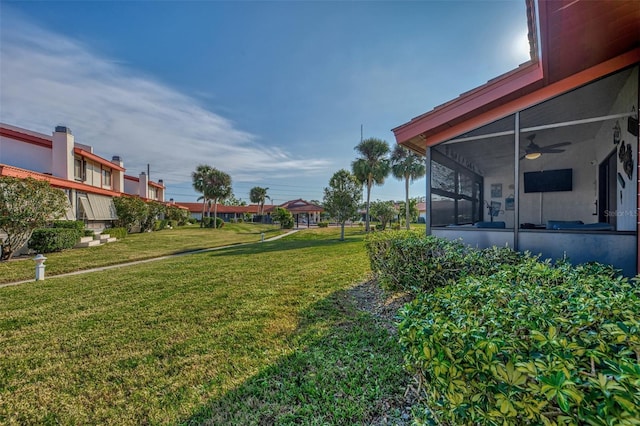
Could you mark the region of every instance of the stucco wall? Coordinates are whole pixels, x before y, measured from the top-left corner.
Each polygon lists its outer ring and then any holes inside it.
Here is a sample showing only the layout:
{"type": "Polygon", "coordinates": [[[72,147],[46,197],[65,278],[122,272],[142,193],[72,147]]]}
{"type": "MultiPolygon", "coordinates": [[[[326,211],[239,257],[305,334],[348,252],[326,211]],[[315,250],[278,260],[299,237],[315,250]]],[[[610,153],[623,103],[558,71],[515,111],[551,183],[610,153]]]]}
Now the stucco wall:
{"type": "Polygon", "coordinates": [[[4,136],[0,136],[0,163],[35,171],[41,173],[51,173],[51,149],[41,146],[12,139],[4,136]]]}

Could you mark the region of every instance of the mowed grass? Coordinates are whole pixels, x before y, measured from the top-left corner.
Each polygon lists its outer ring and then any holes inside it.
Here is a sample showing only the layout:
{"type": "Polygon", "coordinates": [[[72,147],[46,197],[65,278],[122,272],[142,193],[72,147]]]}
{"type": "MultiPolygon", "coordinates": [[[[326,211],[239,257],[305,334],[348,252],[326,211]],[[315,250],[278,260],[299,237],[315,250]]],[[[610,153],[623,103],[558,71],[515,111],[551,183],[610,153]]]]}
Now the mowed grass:
{"type": "MultiPolygon", "coordinates": [[[[47,258],[45,272],[47,276],[127,262],[146,259],[193,250],[250,242],[259,241],[263,232],[267,238],[286,232],[276,226],[246,223],[235,224],[227,223],[220,229],[200,228],[196,225],[182,227],[175,229],[149,233],[130,234],[126,238],[113,243],[105,244],[101,246],[68,250],[62,252],[45,254],[47,258]]],[[[33,255],[27,258],[19,259],[8,262],[0,262],[0,284],[17,281],[35,279],[35,264],[31,259],[33,255]]]]}
{"type": "Polygon", "coordinates": [[[387,402],[401,395],[406,378],[401,368],[402,357],[394,339],[369,316],[355,310],[346,289],[366,278],[369,268],[359,229],[347,230],[347,241],[339,243],[337,229],[302,231],[281,240],[185,256],[152,263],[77,276],[49,279],[0,289],[0,423],[7,424],[305,424],[365,424],[384,413],[387,402]]]}

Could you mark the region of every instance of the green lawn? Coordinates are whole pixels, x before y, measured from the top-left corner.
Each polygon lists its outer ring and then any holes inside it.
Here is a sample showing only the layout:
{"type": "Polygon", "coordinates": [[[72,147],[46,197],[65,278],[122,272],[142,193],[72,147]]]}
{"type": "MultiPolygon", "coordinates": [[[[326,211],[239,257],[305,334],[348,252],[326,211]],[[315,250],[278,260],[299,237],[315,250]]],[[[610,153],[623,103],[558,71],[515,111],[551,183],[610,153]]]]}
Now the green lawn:
{"type": "MultiPolygon", "coordinates": [[[[347,229],[347,242],[337,242],[338,229],[306,230],[280,240],[185,256],[131,267],[24,284],[0,289],[0,423],[7,424],[298,424],[365,424],[384,413],[386,401],[399,397],[407,380],[401,367],[402,356],[394,338],[377,326],[371,317],[356,310],[347,294],[348,288],[367,278],[369,268],[359,228],[347,229]]],[[[166,230],[150,236],[165,237],[166,230]]]]}
{"type": "MultiPolygon", "coordinates": [[[[227,245],[259,241],[263,232],[267,238],[284,233],[277,226],[246,223],[233,224],[227,223],[220,229],[200,228],[196,225],[187,226],[176,229],[150,233],[131,234],[124,239],[111,243],[96,247],[68,250],[63,252],[46,254],[46,276],[121,263],[129,261],[141,260],[180,252],[227,245]]],[[[19,259],[8,262],[0,262],[0,284],[15,281],[34,279],[35,275],[35,263],[31,261],[32,255],[25,259],[19,259]]]]}

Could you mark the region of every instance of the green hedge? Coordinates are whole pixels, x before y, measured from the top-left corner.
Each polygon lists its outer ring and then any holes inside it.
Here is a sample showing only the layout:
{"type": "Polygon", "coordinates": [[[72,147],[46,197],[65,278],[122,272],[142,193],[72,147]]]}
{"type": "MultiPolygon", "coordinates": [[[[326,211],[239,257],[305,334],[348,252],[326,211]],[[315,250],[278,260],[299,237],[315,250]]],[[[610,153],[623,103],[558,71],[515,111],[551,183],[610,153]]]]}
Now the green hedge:
{"type": "Polygon", "coordinates": [[[523,256],[511,249],[494,247],[486,250],[474,250],[458,241],[452,241],[432,236],[426,236],[418,231],[403,231],[376,232],[367,236],[365,244],[369,257],[372,271],[382,286],[394,290],[403,290],[416,292],[427,291],[457,280],[462,277],[476,274],[489,275],[497,270],[500,264],[517,264],[523,256]]]}
{"type": "Polygon", "coordinates": [[[52,223],[52,227],[55,228],[76,229],[82,231],[84,231],[85,227],[85,225],[84,221],[80,220],[76,221],[68,220],[57,220],[52,223]]]}
{"type": "Polygon", "coordinates": [[[73,248],[79,240],[81,236],[81,231],[75,228],[68,228],[40,228],[34,230],[28,244],[28,248],[40,253],[47,253],[61,251],[61,250],[73,248]]]}
{"type": "Polygon", "coordinates": [[[329,223],[325,221],[320,221],[322,222],[318,222],[317,225],[320,228],[324,228],[328,227],[329,223]]]}
{"type": "Polygon", "coordinates": [[[104,233],[109,235],[110,237],[114,237],[118,239],[123,239],[127,237],[128,233],[127,229],[123,227],[115,227],[113,228],[109,228],[104,230],[104,233]]]}
{"type": "MultiPolygon", "coordinates": [[[[531,424],[540,425],[637,425],[640,416],[640,290],[626,278],[616,277],[612,268],[599,265],[573,266],[562,262],[555,267],[527,256],[517,264],[498,267],[493,275],[464,277],[451,284],[420,295],[402,310],[399,333],[407,364],[420,380],[422,403],[414,408],[416,424],[475,425],[531,424]]],[[[448,244],[432,242],[424,247],[428,250],[443,250],[448,244]]]]}

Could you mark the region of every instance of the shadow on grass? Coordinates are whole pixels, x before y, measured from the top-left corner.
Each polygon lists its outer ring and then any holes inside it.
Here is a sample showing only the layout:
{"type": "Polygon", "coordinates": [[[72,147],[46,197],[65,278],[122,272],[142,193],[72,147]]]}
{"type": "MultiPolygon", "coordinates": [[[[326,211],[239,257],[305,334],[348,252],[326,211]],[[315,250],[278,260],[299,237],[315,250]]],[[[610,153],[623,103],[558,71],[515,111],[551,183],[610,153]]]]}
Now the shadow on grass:
{"type": "Polygon", "coordinates": [[[337,238],[330,239],[296,238],[298,234],[291,234],[293,235],[274,241],[261,242],[255,243],[242,244],[235,247],[230,247],[211,253],[216,256],[228,256],[245,255],[302,249],[314,247],[318,248],[332,246],[337,246],[345,244],[361,242],[363,237],[356,235],[350,236],[346,236],[344,241],[341,241],[337,238]]]}
{"type": "MultiPolygon", "coordinates": [[[[269,366],[234,390],[217,399],[212,400],[179,424],[188,425],[202,424],[213,425],[283,425],[287,424],[320,425],[339,425],[370,424],[377,419],[394,417],[394,407],[402,406],[403,394],[409,379],[402,367],[403,361],[401,352],[396,340],[387,330],[377,325],[372,316],[356,310],[348,290],[334,293],[301,313],[301,322],[296,332],[286,338],[292,353],[269,366]]],[[[399,411],[395,408],[395,416],[399,417],[399,411]]]]}

